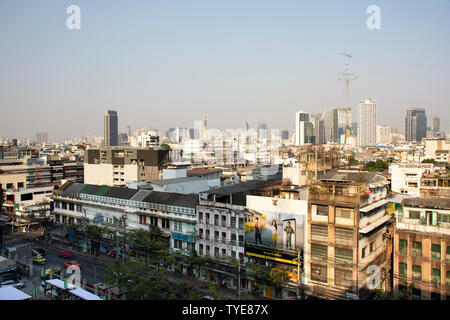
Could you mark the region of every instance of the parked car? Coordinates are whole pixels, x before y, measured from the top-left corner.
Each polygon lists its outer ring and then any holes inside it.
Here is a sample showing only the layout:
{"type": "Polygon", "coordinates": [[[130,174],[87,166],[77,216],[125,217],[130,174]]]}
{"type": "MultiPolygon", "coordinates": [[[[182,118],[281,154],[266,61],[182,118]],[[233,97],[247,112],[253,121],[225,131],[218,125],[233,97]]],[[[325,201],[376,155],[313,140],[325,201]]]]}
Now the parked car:
{"type": "Polygon", "coordinates": [[[23,282],[19,281],[10,280],[6,280],[6,281],[1,282],[1,287],[6,287],[11,286],[20,289],[25,287],[25,284],[23,282]]]}
{"type": "Polygon", "coordinates": [[[64,267],[68,268],[72,265],[75,265],[79,267],[77,268],[81,269],[82,266],[75,260],[71,260],[73,261],[66,262],[64,263],[64,267]]]}
{"type": "Polygon", "coordinates": [[[64,250],[60,252],[59,251],[58,256],[63,258],[65,259],[72,258],[72,256],[73,256],[71,252],[67,250],[64,250]]]}

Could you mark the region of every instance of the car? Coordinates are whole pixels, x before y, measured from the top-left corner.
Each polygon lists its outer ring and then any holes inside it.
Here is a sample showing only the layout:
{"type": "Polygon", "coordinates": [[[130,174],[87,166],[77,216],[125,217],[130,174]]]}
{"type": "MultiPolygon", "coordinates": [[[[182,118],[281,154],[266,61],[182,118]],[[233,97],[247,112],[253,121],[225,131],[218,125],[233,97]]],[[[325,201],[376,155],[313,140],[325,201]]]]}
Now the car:
{"type": "Polygon", "coordinates": [[[6,287],[11,286],[20,289],[25,287],[25,284],[23,282],[19,281],[10,280],[6,280],[6,281],[1,282],[1,287],[6,287]]]}
{"type": "Polygon", "coordinates": [[[79,269],[81,269],[81,264],[80,264],[75,260],[71,260],[73,261],[66,262],[64,263],[64,267],[68,268],[72,265],[78,266],[79,269]]]}
{"type": "Polygon", "coordinates": [[[44,265],[46,261],[46,258],[45,258],[41,256],[35,256],[32,258],[32,262],[35,264],[37,264],[44,265]]]}
{"type": "Polygon", "coordinates": [[[72,256],[73,256],[71,252],[67,250],[64,250],[60,252],[59,251],[58,256],[63,258],[65,259],[72,258],[72,256]]]}

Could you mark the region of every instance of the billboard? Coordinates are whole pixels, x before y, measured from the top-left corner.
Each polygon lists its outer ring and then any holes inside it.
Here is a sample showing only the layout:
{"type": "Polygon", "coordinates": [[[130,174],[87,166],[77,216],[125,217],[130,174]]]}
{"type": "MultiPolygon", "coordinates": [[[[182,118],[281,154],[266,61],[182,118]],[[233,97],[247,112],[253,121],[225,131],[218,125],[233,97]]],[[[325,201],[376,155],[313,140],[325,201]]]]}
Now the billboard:
{"type": "Polygon", "coordinates": [[[305,227],[305,222],[307,211],[307,201],[288,199],[253,196],[247,196],[247,203],[248,211],[246,215],[244,231],[245,231],[246,251],[246,255],[292,264],[297,263],[297,252],[303,250],[304,245],[305,227]]]}

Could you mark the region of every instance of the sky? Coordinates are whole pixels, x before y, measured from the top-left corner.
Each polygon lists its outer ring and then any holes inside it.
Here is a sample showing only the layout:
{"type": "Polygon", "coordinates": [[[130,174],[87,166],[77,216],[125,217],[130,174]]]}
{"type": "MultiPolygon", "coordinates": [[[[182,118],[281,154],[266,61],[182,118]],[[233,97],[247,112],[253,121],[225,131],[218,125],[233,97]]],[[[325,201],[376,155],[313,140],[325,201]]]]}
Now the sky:
{"type": "Polygon", "coordinates": [[[337,79],[346,66],[343,52],[352,54],[351,70],[358,78],[350,83],[350,97],[354,122],[357,118],[357,103],[366,98],[376,99],[378,112],[378,124],[398,126],[403,133],[406,108],[416,106],[426,108],[429,127],[434,116],[440,116],[442,130],[448,131],[450,100],[450,0],[413,1],[349,0],[336,1],[264,0],[121,0],[44,0],[40,1],[0,0],[0,136],[4,138],[36,138],[36,132],[47,131],[50,141],[90,135],[103,136],[103,115],[108,108],[118,111],[119,131],[126,132],[127,125],[133,129],[151,127],[164,131],[170,127],[191,127],[206,113],[209,128],[238,129],[245,120],[253,127],[265,122],[269,128],[289,129],[292,134],[295,111],[318,112],[345,105],[345,84],[337,79]],[[370,15],[365,11],[370,4],[380,7],[380,30],[370,30],[365,23],[370,15]],[[66,11],[71,4],[80,7],[80,29],[70,30],[65,23],[70,16],[66,11]]]}

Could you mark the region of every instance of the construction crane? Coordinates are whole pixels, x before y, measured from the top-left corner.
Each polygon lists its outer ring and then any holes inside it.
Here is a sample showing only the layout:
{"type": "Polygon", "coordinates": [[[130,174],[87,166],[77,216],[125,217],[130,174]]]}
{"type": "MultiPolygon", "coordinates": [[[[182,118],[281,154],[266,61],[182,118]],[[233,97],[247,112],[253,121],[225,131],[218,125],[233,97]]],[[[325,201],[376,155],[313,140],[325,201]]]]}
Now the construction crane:
{"type": "Polygon", "coordinates": [[[347,139],[350,135],[349,112],[350,114],[351,110],[351,109],[349,105],[349,82],[357,79],[357,76],[353,75],[350,71],[350,60],[353,56],[351,54],[343,53],[339,53],[343,55],[347,58],[346,66],[344,72],[339,74],[343,77],[338,78],[338,80],[343,81],[345,81],[346,89],[346,107],[345,105],[346,111],[346,127],[344,137],[344,144],[348,143],[347,142],[347,139]]]}

